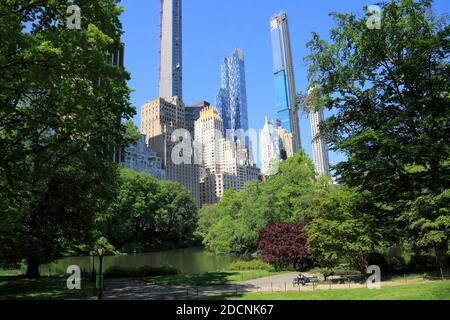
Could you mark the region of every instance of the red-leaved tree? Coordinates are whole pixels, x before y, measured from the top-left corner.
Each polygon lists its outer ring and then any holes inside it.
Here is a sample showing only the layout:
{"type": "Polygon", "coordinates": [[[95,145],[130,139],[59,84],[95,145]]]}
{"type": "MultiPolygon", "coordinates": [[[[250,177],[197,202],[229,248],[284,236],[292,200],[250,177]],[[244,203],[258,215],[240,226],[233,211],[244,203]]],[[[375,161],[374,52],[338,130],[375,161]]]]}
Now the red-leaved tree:
{"type": "Polygon", "coordinates": [[[280,268],[292,265],[296,271],[300,268],[303,268],[310,264],[309,252],[307,245],[307,237],[303,230],[305,224],[299,223],[281,223],[266,227],[261,232],[258,247],[262,252],[262,259],[263,261],[272,265],[278,270],[280,268]]]}

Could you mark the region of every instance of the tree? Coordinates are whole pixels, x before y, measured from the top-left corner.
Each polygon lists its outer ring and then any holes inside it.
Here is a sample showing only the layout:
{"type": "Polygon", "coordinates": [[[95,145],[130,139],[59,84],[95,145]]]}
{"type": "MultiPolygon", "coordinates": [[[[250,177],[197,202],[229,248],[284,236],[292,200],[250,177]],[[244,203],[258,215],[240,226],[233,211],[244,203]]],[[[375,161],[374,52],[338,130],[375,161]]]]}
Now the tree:
{"type": "Polygon", "coordinates": [[[114,0],[96,2],[74,1],[82,8],[82,30],[71,31],[66,28],[68,6],[73,2],[59,0],[47,1],[4,0],[0,4],[0,109],[0,198],[3,204],[1,228],[7,232],[0,237],[0,259],[28,260],[27,276],[39,277],[39,264],[56,259],[70,246],[77,243],[90,241],[95,213],[103,210],[113,195],[117,175],[115,166],[109,162],[111,145],[121,149],[128,144],[124,128],[118,119],[130,118],[135,112],[129,103],[128,73],[122,68],[110,64],[111,57],[109,52],[116,52],[121,47],[120,38],[122,31],[119,16],[122,10],[114,0]],[[14,246],[7,245],[6,241],[15,241],[14,246]]]}
{"type": "Polygon", "coordinates": [[[307,238],[303,230],[304,225],[300,223],[281,223],[266,227],[262,230],[258,247],[262,252],[262,260],[267,263],[273,265],[278,269],[282,267],[293,266],[295,270],[308,266],[310,262],[309,255],[309,251],[307,245],[307,238]]]}
{"type": "Polygon", "coordinates": [[[289,221],[303,222],[307,220],[308,196],[317,181],[312,162],[303,150],[280,164],[278,173],[262,183],[256,182],[248,182],[242,191],[228,190],[218,204],[212,207],[207,207],[201,210],[199,224],[199,233],[203,235],[206,247],[211,250],[223,253],[233,253],[244,254],[257,251],[260,230],[269,225],[289,221]]]}
{"type": "Polygon", "coordinates": [[[450,224],[450,190],[448,189],[437,195],[424,195],[412,201],[409,206],[409,210],[401,216],[408,224],[408,230],[417,241],[416,243],[418,247],[427,248],[432,248],[435,250],[436,262],[440,269],[442,277],[444,277],[444,267],[446,263],[445,259],[450,257],[450,248],[448,247],[450,224]]]}
{"type": "Polygon", "coordinates": [[[161,184],[160,193],[158,196],[159,209],[155,212],[155,229],[158,240],[171,243],[177,247],[187,245],[192,242],[194,233],[197,225],[197,208],[195,202],[192,197],[190,192],[184,187],[178,183],[163,181],[161,184]]]}
{"type": "Polygon", "coordinates": [[[307,205],[304,201],[304,197],[312,190],[316,180],[316,175],[313,163],[308,157],[303,149],[292,157],[280,163],[279,171],[277,175],[270,177],[266,184],[263,184],[263,193],[265,197],[269,198],[272,204],[276,221],[279,222],[290,220],[294,215],[300,220],[304,220],[307,218],[302,214],[307,205]]]}
{"type": "Polygon", "coordinates": [[[124,124],[126,135],[129,139],[129,143],[132,144],[136,144],[139,139],[141,135],[141,134],[136,126],[132,120],[129,120],[124,123],[124,124]]]}
{"type": "Polygon", "coordinates": [[[97,218],[97,222],[100,233],[96,237],[104,236],[116,247],[122,247],[126,244],[133,243],[144,243],[145,233],[149,230],[154,230],[155,220],[155,213],[160,207],[158,196],[160,190],[160,186],[158,180],[149,175],[138,173],[129,169],[121,169],[120,174],[120,181],[117,193],[115,197],[103,214],[99,214],[97,218]]]}
{"type": "Polygon", "coordinates": [[[366,273],[367,263],[369,255],[386,246],[384,239],[384,233],[387,229],[382,221],[376,220],[375,208],[367,194],[362,194],[343,186],[335,188],[331,185],[326,185],[316,191],[315,197],[317,200],[310,214],[311,220],[305,227],[305,231],[308,237],[308,246],[314,260],[319,266],[332,269],[342,263],[354,268],[362,273],[366,273]]]}
{"type": "Polygon", "coordinates": [[[367,17],[359,18],[352,14],[332,14],[337,24],[331,32],[331,43],[324,41],[316,33],[308,44],[311,53],[307,58],[311,85],[315,90],[307,100],[315,109],[323,105],[329,109],[336,108],[337,112],[322,124],[325,136],[332,149],[346,155],[348,159],[336,165],[335,169],[340,181],[362,192],[368,191],[374,202],[384,209],[386,218],[397,225],[397,233],[412,229],[417,231],[408,233],[411,239],[425,246],[436,247],[437,261],[443,261],[443,254],[448,251],[450,231],[448,224],[448,204],[439,200],[450,187],[450,111],[448,47],[449,26],[447,17],[437,18],[432,14],[432,0],[395,0],[384,4],[381,29],[367,29],[366,24],[367,17]],[[428,220],[423,227],[435,235],[424,240],[422,231],[417,232],[420,225],[428,220]],[[425,203],[426,210],[422,210],[425,203]]]}
{"type": "Polygon", "coordinates": [[[187,189],[177,183],[161,181],[145,173],[139,173],[129,169],[121,169],[120,181],[117,194],[111,203],[108,209],[97,217],[97,237],[105,236],[115,247],[127,252],[132,251],[152,250],[163,247],[178,247],[186,245],[192,241],[197,221],[195,202],[187,189]]]}

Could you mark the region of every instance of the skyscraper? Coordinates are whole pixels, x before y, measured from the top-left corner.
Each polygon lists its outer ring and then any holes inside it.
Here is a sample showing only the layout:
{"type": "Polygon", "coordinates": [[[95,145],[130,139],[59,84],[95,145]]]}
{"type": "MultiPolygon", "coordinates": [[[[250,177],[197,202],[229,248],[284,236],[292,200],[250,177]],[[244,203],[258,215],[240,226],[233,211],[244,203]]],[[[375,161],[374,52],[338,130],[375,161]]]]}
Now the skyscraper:
{"type": "Polygon", "coordinates": [[[271,18],[271,29],[273,60],[273,68],[275,87],[276,106],[278,117],[282,122],[282,126],[287,130],[293,134],[293,150],[295,154],[301,147],[301,143],[298,113],[296,102],[296,94],[294,73],[291,49],[287,13],[281,12],[271,18]]]}
{"type": "MultiPolygon", "coordinates": [[[[216,103],[217,107],[220,111],[221,117],[224,123],[224,133],[230,138],[229,133],[235,134],[237,130],[248,131],[248,122],[247,101],[246,88],[245,71],[244,54],[240,49],[236,49],[228,56],[224,58],[221,70],[221,87],[217,94],[216,103]]],[[[245,138],[238,135],[238,138],[245,138]]],[[[248,141],[246,141],[246,145],[248,146],[248,141]]]]}
{"type": "Polygon", "coordinates": [[[191,106],[186,107],[185,109],[186,121],[186,125],[185,123],[186,128],[190,133],[191,135],[191,139],[194,140],[195,138],[195,122],[199,119],[201,111],[210,106],[210,103],[206,101],[202,101],[195,104],[191,106]]]}
{"type": "Polygon", "coordinates": [[[141,124],[140,129],[142,134],[146,135],[148,144],[156,153],[161,158],[162,166],[166,173],[166,179],[170,181],[175,181],[180,183],[191,191],[192,197],[196,201],[198,206],[200,206],[199,184],[199,166],[194,163],[194,159],[190,159],[191,164],[186,163],[182,164],[177,164],[172,161],[173,150],[180,140],[174,135],[176,130],[185,128],[185,105],[176,97],[168,101],[162,98],[155,99],[142,106],[141,111],[141,124]]]}
{"type": "Polygon", "coordinates": [[[279,133],[277,129],[274,124],[269,122],[267,116],[265,119],[265,123],[260,135],[261,137],[260,143],[261,157],[261,170],[262,174],[267,175],[271,175],[271,167],[277,164],[281,160],[280,139],[279,133]]]}
{"type": "Polygon", "coordinates": [[[233,189],[239,191],[243,189],[246,182],[251,180],[255,181],[259,179],[259,170],[254,164],[246,147],[239,141],[234,141],[224,138],[223,133],[223,122],[219,114],[218,110],[212,107],[207,107],[201,111],[199,119],[195,123],[195,136],[198,143],[200,143],[202,152],[202,167],[200,175],[200,194],[201,204],[208,204],[217,203],[223,195],[226,190],[233,189]]]}
{"type": "Polygon", "coordinates": [[[325,141],[323,137],[320,132],[320,122],[324,120],[323,109],[318,111],[314,111],[310,113],[310,120],[312,136],[312,143],[313,159],[315,167],[316,172],[322,175],[326,176],[330,176],[329,167],[329,160],[328,149],[325,141]]]}
{"type": "Polygon", "coordinates": [[[175,95],[182,101],[182,0],[161,0],[161,13],[160,36],[160,64],[159,87],[159,96],[169,102],[175,95]]]}
{"type": "Polygon", "coordinates": [[[279,163],[294,155],[292,149],[292,134],[282,127],[279,119],[277,122],[269,122],[267,117],[266,117],[264,126],[260,134],[260,147],[262,167],[261,170],[262,174],[268,176],[276,173],[278,169],[279,163]]]}

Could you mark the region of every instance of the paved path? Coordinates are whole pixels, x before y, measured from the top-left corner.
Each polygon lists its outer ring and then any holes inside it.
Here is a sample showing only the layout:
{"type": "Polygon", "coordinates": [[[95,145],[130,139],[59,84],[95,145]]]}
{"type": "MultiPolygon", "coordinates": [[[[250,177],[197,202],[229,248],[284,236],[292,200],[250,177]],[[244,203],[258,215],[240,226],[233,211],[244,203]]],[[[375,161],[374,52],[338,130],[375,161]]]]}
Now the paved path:
{"type": "MultiPolygon", "coordinates": [[[[284,286],[285,282],[287,284],[292,284],[294,278],[295,278],[300,274],[297,272],[292,272],[288,273],[285,273],[277,275],[261,278],[256,279],[247,281],[244,283],[252,285],[256,287],[266,287],[271,285],[272,283],[272,286],[284,286]]],[[[310,277],[314,275],[308,274],[303,274],[307,277],[310,277]]]]}
{"type": "MultiPolygon", "coordinates": [[[[213,296],[218,296],[235,295],[239,293],[250,292],[273,292],[296,291],[304,292],[318,290],[343,289],[366,288],[365,284],[354,283],[340,284],[328,284],[300,286],[293,286],[292,281],[299,273],[286,273],[257,279],[235,284],[217,285],[196,287],[152,285],[136,279],[109,279],[105,280],[105,291],[103,297],[106,300],[193,300],[213,296]]],[[[422,280],[408,280],[407,282],[399,281],[391,282],[393,281],[382,282],[382,286],[395,286],[409,284],[419,284],[429,282],[422,280]]]]}

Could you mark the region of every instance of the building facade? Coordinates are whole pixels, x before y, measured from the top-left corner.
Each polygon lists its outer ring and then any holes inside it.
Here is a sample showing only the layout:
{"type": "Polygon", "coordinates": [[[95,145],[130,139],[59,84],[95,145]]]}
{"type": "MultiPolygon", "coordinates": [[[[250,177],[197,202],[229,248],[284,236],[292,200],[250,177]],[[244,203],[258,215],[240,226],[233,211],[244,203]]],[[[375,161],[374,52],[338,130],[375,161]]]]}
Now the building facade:
{"type": "Polygon", "coordinates": [[[148,174],[160,180],[164,180],[166,176],[165,174],[165,170],[162,169],[162,165],[161,158],[157,155],[155,151],[150,148],[147,144],[145,135],[141,135],[139,139],[136,144],[129,146],[125,151],[125,158],[123,164],[125,168],[132,169],[138,172],[148,174]]]}
{"type": "Polygon", "coordinates": [[[274,124],[269,122],[266,116],[264,126],[260,134],[260,141],[261,163],[261,173],[265,175],[271,175],[271,171],[272,167],[278,163],[281,159],[281,149],[280,138],[278,130],[274,124]]]}
{"type": "Polygon", "coordinates": [[[182,100],[182,28],[182,0],[161,0],[160,42],[160,64],[159,87],[159,96],[169,101],[175,96],[182,100]]]}
{"type": "Polygon", "coordinates": [[[281,126],[278,126],[278,132],[281,142],[281,159],[284,160],[293,156],[294,155],[293,142],[293,134],[285,129],[281,126]]]}
{"type": "Polygon", "coordinates": [[[233,189],[239,191],[244,188],[245,182],[259,179],[259,170],[252,161],[249,149],[240,141],[235,141],[227,139],[223,136],[223,122],[216,108],[208,107],[201,112],[200,117],[195,124],[195,133],[196,141],[201,146],[202,154],[202,161],[200,177],[200,200],[202,205],[216,203],[220,200],[226,190],[233,189]]]}
{"type": "Polygon", "coordinates": [[[269,122],[267,117],[266,117],[264,126],[260,134],[260,151],[262,168],[261,169],[261,173],[266,176],[269,176],[278,172],[279,163],[294,155],[293,151],[292,134],[281,126],[281,121],[277,120],[277,122],[269,122]]]}
{"type": "Polygon", "coordinates": [[[195,139],[195,123],[200,117],[200,113],[206,108],[210,106],[210,103],[206,101],[202,101],[191,106],[185,108],[186,125],[186,129],[188,130],[191,135],[191,139],[195,139]]]}
{"type": "MultiPolygon", "coordinates": [[[[142,106],[141,111],[141,133],[146,135],[148,144],[156,153],[161,158],[162,166],[166,174],[166,180],[178,182],[187,188],[191,193],[198,206],[200,206],[200,195],[199,184],[200,166],[196,163],[193,153],[183,155],[188,158],[187,163],[177,163],[173,161],[173,149],[187,136],[175,136],[177,131],[185,128],[185,108],[183,103],[177,96],[168,101],[160,97],[142,106]]],[[[182,151],[188,153],[192,148],[182,151]]],[[[186,134],[186,130],[181,130],[182,133],[186,134]]],[[[174,155],[178,158],[178,153],[174,155]]]]}
{"type": "Polygon", "coordinates": [[[315,168],[315,171],[321,175],[330,176],[328,147],[325,140],[320,131],[320,124],[324,119],[324,115],[323,110],[318,110],[310,113],[310,121],[312,137],[312,144],[313,160],[315,168]]]}
{"type": "MultiPolygon", "coordinates": [[[[234,138],[236,133],[238,139],[246,140],[240,133],[242,129],[244,133],[248,131],[248,120],[247,101],[246,84],[245,71],[244,54],[240,49],[236,49],[228,56],[223,59],[221,70],[221,87],[218,92],[216,99],[216,104],[224,124],[224,132],[227,138],[235,140],[234,138]]],[[[249,145],[247,140],[246,144],[249,145]]]]}
{"type": "Polygon", "coordinates": [[[296,94],[294,72],[289,33],[288,18],[286,13],[282,12],[273,16],[270,23],[271,31],[273,58],[273,70],[275,86],[276,109],[278,116],[282,123],[283,128],[292,133],[293,143],[293,152],[295,153],[299,151],[301,147],[301,142],[299,122],[298,109],[296,101],[296,94]]]}

